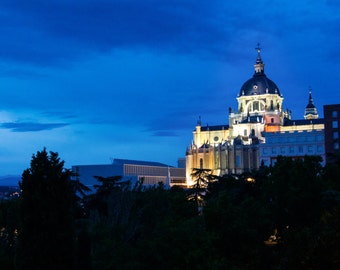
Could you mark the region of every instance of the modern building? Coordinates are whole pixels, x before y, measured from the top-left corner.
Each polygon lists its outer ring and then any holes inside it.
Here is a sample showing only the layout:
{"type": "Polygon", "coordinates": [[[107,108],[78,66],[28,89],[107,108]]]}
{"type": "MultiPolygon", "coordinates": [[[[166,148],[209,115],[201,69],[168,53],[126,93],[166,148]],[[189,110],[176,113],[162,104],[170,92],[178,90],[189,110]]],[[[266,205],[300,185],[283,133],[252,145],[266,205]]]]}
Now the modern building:
{"type": "Polygon", "coordinates": [[[254,66],[254,75],[242,85],[237,96],[238,110],[229,109],[229,125],[202,126],[200,117],[193,132],[193,142],[187,147],[186,156],[186,170],[187,186],[192,184],[191,174],[194,168],[201,168],[210,169],[214,175],[222,175],[230,173],[239,174],[259,168],[262,160],[267,164],[272,164],[279,154],[297,157],[307,155],[320,155],[325,158],[324,139],[324,120],[318,118],[317,110],[313,102],[312,94],[310,90],[308,103],[305,109],[304,119],[298,120],[292,120],[292,114],[290,110],[283,110],[283,96],[276,83],[267,77],[264,71],[264,64],[262,60],[260,48],[257,46],[257,56],[254,66]]]}
{"type": "Polygon", "coordinates": [[[176,185],[182,186],[186,186],[185,172],[185,168],[178,168],[155,162],[141,161],[121,159],[114,159],[111,164],[97,165],[78,165],[72,166],[72,172],[76,174],[75,178],[92,189],[94,185],[99,184],[95,177],[96,176],[106,177],[115,176],[122,176],[122,180],[130,180],[132,184],[139,182],[146,186],[156,185],[161,182],[166,186],[169,187],[176,185]]]}
{"type": "Polygon", "coordinates": [[[269,132],[265,134],[266,142],[260,145],[260,160],[267,166],[274,165],[279,155],[284,156],[295,158],[302,158],[307,155],[321,156],[323,160],[322,164],[325,165],[324,131],[320,123],[320,129],[316,129],[291,131],[269,132]]]}
{"type": "Polygon", "coordinates": [[[334,104],[332,105],[324,105],[324,111],[325,133],[325,142],[326,160],[328,164],[337,160],[340,154],[340,142],[339,138],[340,130],[340,104],[334,104]]]}

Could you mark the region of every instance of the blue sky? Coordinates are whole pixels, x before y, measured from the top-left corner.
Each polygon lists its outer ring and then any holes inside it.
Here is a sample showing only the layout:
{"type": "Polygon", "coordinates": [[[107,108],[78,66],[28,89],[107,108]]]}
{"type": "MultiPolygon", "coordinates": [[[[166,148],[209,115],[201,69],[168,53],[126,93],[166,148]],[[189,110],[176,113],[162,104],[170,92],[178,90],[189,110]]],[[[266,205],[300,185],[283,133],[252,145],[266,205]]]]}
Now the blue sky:
{"type": "Polygon", "coordinates": [[[203,124],[216,125],[227,123],[228,107],[237,108],[236,97],[243,83],[253,75],[253,67],[257,54],[255,48],[260,41],[262,49],[261,53],[267,76],[277,84],[284,97],[283,107],[293,110],[293,118],[301,119],[308,100],[308,93],[311,86],[315,104],[321,116],[323,104],[340,103],[340,3],[335,0],[266,1],[182,0],[35,0],[1,0],[0,5],[0,125],[0,175],[21,174],[24,169],[29,167],[32,155],[46,147],[48,151],[57,151],[67,167],[80,164],[109,164],[111,158],[123,158],[163,162],[175,166],[179,157],[184,157],[186,147],[191,143],[192,132],[200,115],[203,124]]]}

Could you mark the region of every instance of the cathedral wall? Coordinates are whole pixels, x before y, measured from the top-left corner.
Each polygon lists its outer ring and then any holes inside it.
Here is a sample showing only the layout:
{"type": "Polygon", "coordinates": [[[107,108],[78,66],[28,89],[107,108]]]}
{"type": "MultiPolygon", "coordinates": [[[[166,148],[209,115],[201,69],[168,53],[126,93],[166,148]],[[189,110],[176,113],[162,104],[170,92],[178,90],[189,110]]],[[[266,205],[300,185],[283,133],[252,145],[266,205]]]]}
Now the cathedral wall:
{"type": "Polygon", "coordinates": [[[261,135],[264,130],[264,124],[262,123],[241,123],[243,124],[239,124],[233,125],[232,132],[233,130],[232,135],[233,137],[242,136],[248,136],[252,135],[253,129],[255,134],[253,134],[259,138],[259,139],[263,139],[262,135],[261,135]]]}
{"type": "Polygon", "coordinates": [[[200,147],[201,146],[205,143],[209,143],[211,145],[217,144],[229,139],[230,133],[229,129],[213,130],[207,130],[202,131],[201,128],[193,132],[194,142],[193,142],[196,146],[200,147]]]}

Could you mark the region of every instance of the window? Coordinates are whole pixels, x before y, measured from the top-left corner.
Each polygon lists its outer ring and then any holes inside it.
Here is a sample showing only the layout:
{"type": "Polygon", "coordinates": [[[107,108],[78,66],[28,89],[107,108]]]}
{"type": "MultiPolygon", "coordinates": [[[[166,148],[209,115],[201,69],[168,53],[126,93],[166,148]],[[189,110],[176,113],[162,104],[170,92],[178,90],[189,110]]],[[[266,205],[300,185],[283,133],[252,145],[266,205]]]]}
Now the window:
{"type": "Polygon", "coordinates": [[[236,157],[236,167],[241,167],[241,158],[238,154],[236,157]]]}
{"type": "Polygon", "coordinates": [[[339,135],[337,131],[334,131],[333,134],[333,139],[338,139],[339,137],[339,135]]]}
{"type": "Polygon", "coordinates": [[[295,142],[296,138],[294,137],[289,137],[289,142],[295,142]]]}
{"type": "Polygon", "coordinates": [[[272,154],[276,154],[276,148],[274,146],[272,149],[272,154]]]}
{"type": "Polygon", "coordinates": [[[298,146],[298,150],[300,154],[301,153],[303,152],[303,146],[299,145],[301,146],[298,146]]]}
{"type": "Polygon", "coordinates": [[[267,166],[271,165],[269,164],[269,160],[268,159],[264,159],[262,160],[264,165],[267,166]]]}
{"type": "Polygon", "coordinates": [[[333,111],[332,113],[332,117],[335,118],[339,117],[338,116],[338,112],[337,111],[333,111]]]}
{"type": "Polygon", "coordinates": [[[292,146],[289,147],[289,152],[292,153],[294,153],[294,147],[292,146]]]}
{"type": "Polygon", "coordinates": [[[200,169],[203,169],[203,159],[201,157],[200,162],[200,169]]]}
{"type": "Polygon", "coordinates": [[[323,147],[320,145],[318,145],[317,148],[317,152],[322,152],[323,151],[323,147]]]}
{"type": "Polygon", "coordinates": [[[268,150],[267,148],[263,148],[263,154],[267,154],[268,153],[267,149],[268,150]]]}
{"type": "Polygon", "coordinates": [[[339,143],[338,142],[334,142],[333,146],[334,150],[338,150],[339,148],[339,143]]]}
{"type": "Polygon", "coordinates": [[[308,151],[309,153],[313,152],[313,146],[312,145],[308,145],[308,151]]]}
{"type": "Polygon", "coordinates": [[[320,135],[318,136],[317,137],[317,141],[323,141],[324,139],[324,137],[320,135]]]}
{"type": "Polygon", "coordinates": [[[338,128],[338,121],[334,120],[336,121],[332,121],[332,128],[338,128]]]}
{"type": "Polygon", "coordinates": [[[262,103],[260,103],[260,110],[263,111],[265,110],[264,104],[262,103]]]}
{"type": "Polygon", "coordinates": [[[271,118],[271,123],[274,123],[274,118],[271,118]]]}
{"type": "Polygon", "coordinates": [[[247,130],[245,128],[244,132],[244,136],[247,136],[247,130]]]}
{"type": "Polygon", "coordinates": [[[285,147],[281,147],[280,150],[281,154],[284,154],[285,152],[285,147]]]}
{"type": "Polygon", "coordinates": [[[259,109],[259,102],[258,101],[254,101],[253,104],[253,111],[258,111],[259,109]]]}

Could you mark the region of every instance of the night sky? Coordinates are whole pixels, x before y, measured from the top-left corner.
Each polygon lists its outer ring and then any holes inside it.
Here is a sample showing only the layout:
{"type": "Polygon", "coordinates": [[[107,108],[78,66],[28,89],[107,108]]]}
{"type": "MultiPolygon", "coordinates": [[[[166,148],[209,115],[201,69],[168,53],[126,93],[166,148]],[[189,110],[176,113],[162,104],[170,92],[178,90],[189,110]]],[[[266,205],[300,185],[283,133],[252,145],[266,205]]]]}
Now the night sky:
{"type": "Polygon", "coordinates": [[[302,119],[310,87],[320,116],[324,104],[340,103],[340,2],[336,0],[265,1],[185,0],[36,0],[0,0],[0,9],[0,175],[19,174],[30,165],[31,155],[43,149],[58,152],[66,167],[89,164],[110,164],[112,157],[160,162],[175,166],[179,157],[184,157],[186,148],[191,143],[193,130],[200,115],[203,125],[228,124],[228,107],[237,108],[236,98],[243,83],[254,74],[253,68],[257,55],[255,48],[259,41],[266,75],[277,84],[284,98],[283,108],[292,110],[294,119],[302,119]]]}

